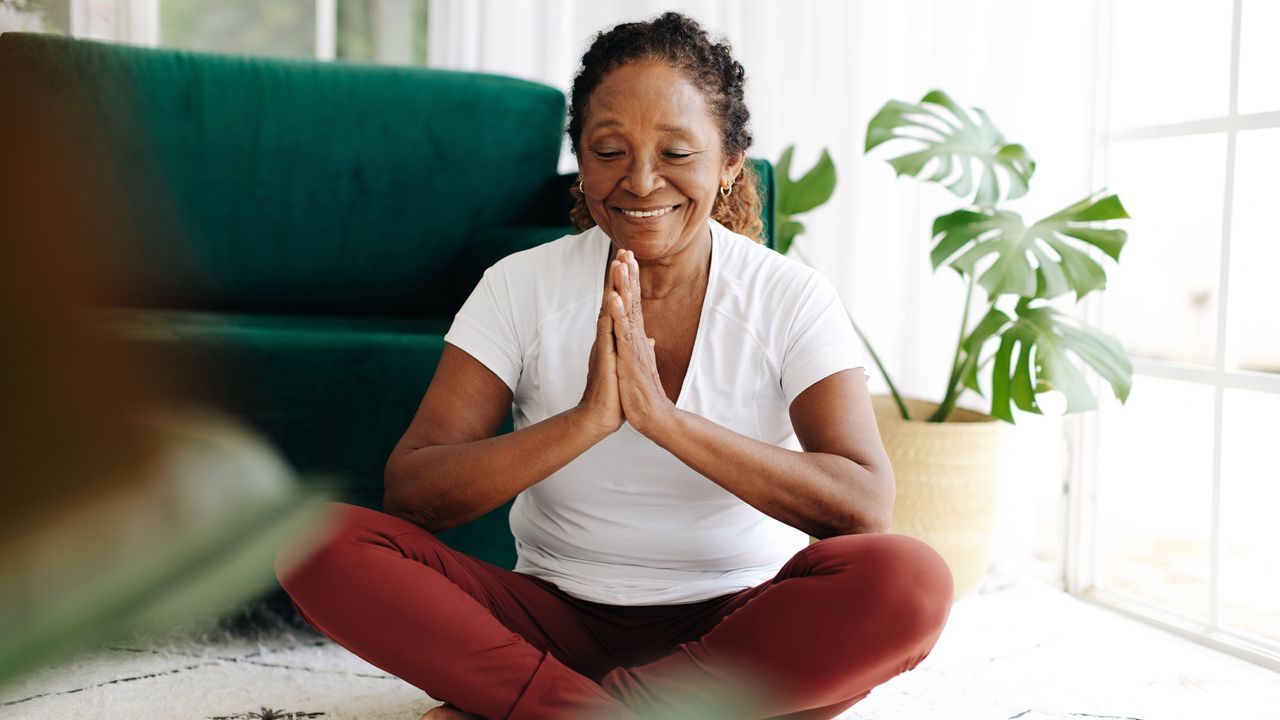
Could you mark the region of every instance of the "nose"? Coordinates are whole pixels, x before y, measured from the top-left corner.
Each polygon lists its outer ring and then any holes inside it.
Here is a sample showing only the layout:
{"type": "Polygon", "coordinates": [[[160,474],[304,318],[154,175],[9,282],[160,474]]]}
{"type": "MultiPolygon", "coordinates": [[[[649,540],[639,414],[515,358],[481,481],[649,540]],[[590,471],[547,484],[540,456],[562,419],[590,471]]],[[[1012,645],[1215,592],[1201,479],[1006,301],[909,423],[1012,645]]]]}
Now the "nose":
{"type": "Polygon", "coordinates": [[[633,160],[623,181],[622,186],[635,196],[643,197],[662,187],[664,183],[656,168],[656,163],[648,159],[638,157],[633,160]]]}

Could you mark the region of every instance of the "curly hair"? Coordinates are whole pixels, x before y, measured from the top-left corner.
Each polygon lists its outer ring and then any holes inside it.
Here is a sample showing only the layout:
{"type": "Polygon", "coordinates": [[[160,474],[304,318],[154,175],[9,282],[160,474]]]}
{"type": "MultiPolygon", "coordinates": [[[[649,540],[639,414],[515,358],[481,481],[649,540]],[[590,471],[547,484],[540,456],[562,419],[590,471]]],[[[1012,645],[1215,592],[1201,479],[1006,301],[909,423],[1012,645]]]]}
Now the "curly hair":
{"type": "MultiPolygon", "coordinates": [[[[630,62],[660,61],[682,71],[702,93],[718,123],[724,156],[730,157],[749,148],[753,139],[748,124],[750,117],[744,98],[745,69],[733,56],[728,41],[714,42],[695,20],[676,12],[668,12],[651,21],[623,23],[597,34],[582,59],[580,69],[573,81],[566,130],[572,151],[577,158],[588,98],[607,73],[630,62]]],[[[751,163],[746,161],[727,198],[718,195],[711,216],[731,230],[763,243],[763,224],[760,218],[759,178],[751,163]]],[[[577,230],[582,231],[596,225],[575,183],[570,192],[575,201],[569,217],[577,230]]]]}

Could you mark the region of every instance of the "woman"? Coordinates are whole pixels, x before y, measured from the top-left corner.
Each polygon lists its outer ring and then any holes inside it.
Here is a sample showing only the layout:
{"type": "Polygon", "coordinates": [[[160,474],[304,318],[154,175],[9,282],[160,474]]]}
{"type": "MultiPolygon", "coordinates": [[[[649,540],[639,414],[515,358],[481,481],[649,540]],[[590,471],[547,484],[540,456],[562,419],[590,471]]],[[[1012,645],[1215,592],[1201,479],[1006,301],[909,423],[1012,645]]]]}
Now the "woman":
{"type": "Polygon", "coordinates": [[[888,679],[917,665],[932,649],[950,611],[953,581],[943,559],[918,539],[888,533],[895,483],[875,422],[851,324],[833,288],[821,275],[760,245],[756,183],[745,162],[750,142],[742,66],[691,19],[669,12],[651,22],[622,24],[596,37],[573,84],[568,133],[581,170],[573,219],[582,232],[507,257],[490,267],[446,334],[443,356],[415,418],[387,463],[385,513],[335,502],[340,521],[332,535],[300,565],[277,573],[302,617],[342,646],[448,703],[427,713],[428,718],[834,717],[888,679]],[[514,497],[511,522],[519,559],[512,572],[448,548],[433,535],[485,514],[514,497]],[[515,410],[515,433],[494,436],[509,408],[515,410]]]}

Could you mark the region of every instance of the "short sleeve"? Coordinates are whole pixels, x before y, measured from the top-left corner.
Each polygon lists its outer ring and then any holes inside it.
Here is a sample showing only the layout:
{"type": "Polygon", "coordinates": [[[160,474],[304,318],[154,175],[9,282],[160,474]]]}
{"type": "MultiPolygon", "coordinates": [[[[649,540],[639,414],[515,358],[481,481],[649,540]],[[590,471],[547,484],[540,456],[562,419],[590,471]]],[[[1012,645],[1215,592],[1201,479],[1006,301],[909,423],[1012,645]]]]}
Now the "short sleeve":
{"type": "Polygon", "coordinates": [[[799,394],[815,383],[841,370],[861,367],[861,344],[837,291],[827,278],[815,271],[804,285],[787,332],[780,373],[782,389],[789,406],[799,394]]]}
{"type": "Polygon", "coordinates": [[[443,339],[474,357],[501,379],[514,393],[522,371],[522,357],[518,321],[512,302],[513,289],[510,285],[507,264],[501,261],[485,270],[482,278],[458,312],[443,339]]]}

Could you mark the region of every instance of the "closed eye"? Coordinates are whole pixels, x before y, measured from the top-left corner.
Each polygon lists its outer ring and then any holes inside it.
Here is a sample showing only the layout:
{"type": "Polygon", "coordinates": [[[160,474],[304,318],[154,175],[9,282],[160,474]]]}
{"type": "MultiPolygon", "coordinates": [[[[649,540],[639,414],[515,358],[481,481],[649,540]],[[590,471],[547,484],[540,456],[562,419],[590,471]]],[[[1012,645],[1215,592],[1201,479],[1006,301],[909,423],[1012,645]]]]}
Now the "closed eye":
{"type": "MultiPolygon", "coordinates": [[[[696,153],[689,152],[665,151],[663,154],[667,157],[673,159],[684,159],[690,157],[696,153]]],[[[623,151],[593,151],[598,158],[605,159],[610,159],[618,157],[622,155],[623,151]]]]}

